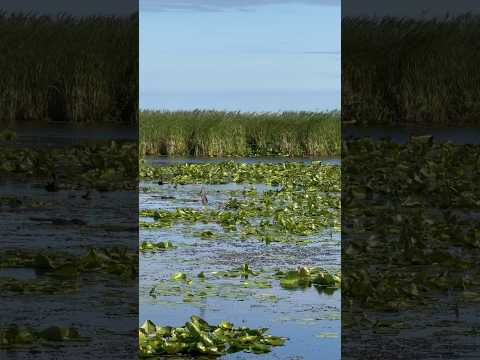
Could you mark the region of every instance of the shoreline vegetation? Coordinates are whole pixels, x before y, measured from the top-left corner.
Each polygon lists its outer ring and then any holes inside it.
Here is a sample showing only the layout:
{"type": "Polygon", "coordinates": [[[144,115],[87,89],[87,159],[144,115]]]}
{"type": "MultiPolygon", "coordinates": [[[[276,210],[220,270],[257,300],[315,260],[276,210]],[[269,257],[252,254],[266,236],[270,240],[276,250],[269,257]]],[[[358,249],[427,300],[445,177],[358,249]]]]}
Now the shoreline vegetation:
{"type": "Polygon", "coordinates": [[[27,122],[44,123],[48,121],[81,124],[126,123],[135,124],[138,120],[138,13],[123,17],[107,16],[95,16],[75,17],[66,15],[46,16],[27,14],[9,14],[0,11],[0,31],[2,35],[0,42],[0,68],[4,70],[0,82],[0,117],[5,124],[21,124],[27,122]]]}
{"type": "Polygon", "coordinates": [[[427,126],[478,125],[480,108],[480,76],[477,68],[480,61],[480,52],[473,50],[472,46],[480,33],[480,15],[465,15],[440,19],[413,19],[386,17],[347,17],[342,20],[342,120],[345,124],[353,122],[357,125],[420,125],[427,126]]]}
{"type": "Polygon", "coordinates": [[[341,140],[340,111],[326,112],[243,113],[239,112],[207,111],[152,111],[146,110],[139,113],[139,131],[140,155],[213,157],[244,156],[269,156],[274,155],[308,157],[336,156],[340,154],[341,140]]]}

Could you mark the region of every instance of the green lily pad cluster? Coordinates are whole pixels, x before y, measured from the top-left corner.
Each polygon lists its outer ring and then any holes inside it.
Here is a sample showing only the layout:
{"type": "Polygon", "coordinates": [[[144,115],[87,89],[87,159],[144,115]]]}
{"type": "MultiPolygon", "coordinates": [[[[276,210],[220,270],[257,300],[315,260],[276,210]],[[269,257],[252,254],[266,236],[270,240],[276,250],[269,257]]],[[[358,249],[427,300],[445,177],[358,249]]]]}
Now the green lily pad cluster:
{"type": "Polygon", "coordinates": [[[339,288],[341,284],[341,278],[339,274],[329,272],[329,271],[319,268],[298,267],[296,270],[282,271],[275,272],[275,277],[280,280],[280,285],[284,288],[289,289],[311,287],[309,286],[332,288],[339,288]]]}
{"type": "Polygon", "coordinates": [[[431,136],[413,137],[407,144],[396,144],[386,140],[376,141],[365,139],[346,142],[344,151],[343,208],[344,231],[342,232],[343,302],[352,315],[344,317],[346,326],[349,319],[354,319],[353,313],[360,311],[399,311],[438,304],[446,294],[453,294],[466,304],[476,297],[464,294],[480,294],[480,273],[477,265],[480,254],[480,225],[477,214],[480,203],[480,186],[477,178],[480,165],[480,145],[458,145],[450,143],[436,143],[431,136]]]}
{"type": "Polygon", "coordinates": [[[4,293],[36,294],[63,294],[76,292],[79,288],[79,283],[72,281],[59,281],[57,278],[54,282],[52,279],[45,279],[23,280],[11,278],[4,278],[0,277],[0,287],[4,293]]]}
{"type": "Polygon", "coordinates": [[[243,301],[249,299],[254,299],[259,302],[266,303],[278,302],[280,299],[279,295],[258,293],[255,289],[267,289],[272,287],[270,281],[261,279],[245,280],[240,282],[224,281],[216,281],[208,280],[200,281],[201,278],[191,277],[181,278],[180,272],[177,279],[167,279],[158,281],[150,290],[149,294],[153,299],[157,299],[159,303],[166,304],[188,304],[200,308],[205,308],[205,300],[209,298],[220,298],[232,301],[243,301]]]}
{"type": "MultiPolygon", "coordinates": [[[[265,165],[251,164],[242,166],[232,163],[202,165],[198,170],[196,166],[164,166],[154,169],[173,182],[179,177],[188,181],[198,181],[192,179],[202,169],[208,170],[215,174],[226,174],[224,179],[209,179],[214,183],[220,181],[233,181],[226,169],[233,166],[233,171],[237,169],[251,176],[265,168],[270,177],[282,179],[284,183],[271,190],[257,192],[255,188],[246,189],[240,194],[230,198],[219,208],[206,208],[200,209],[184,207],[171,210],[159,209],[140,210],[140,216],[153,218],[153,222],[140,221],[140,227],[152,229],[169,227],[178,223],[194,223],[205,224],[212,223],[221,227],[225,233],[238,231],[242,238],[254,237],[266,243],[288,241],[295,237],[313,235],[328,229],[339,227],[340,221],[339,171],[338,167],[322,165],[318,163],[310,164],[299,164],[287,167],[283,165],[265,165]],[[174,177],[168,176],[172,172],[176,173],[174,177]]],[[[226,237],[211,230],[205,230],[193,234],[202,239],[217,239],[226,237]]],[[[264,174],[247,181],[265,181],[264,174]]]]}
{"type": "MultiPolygon", "coordinates": [[[[91,249],[82,255],[74,255],[66,252],[14,250],[10,250],[0,253],[0,268],[33,268],[37,273],[60,279],[76,279],[81,273],[96,272],[117,275],[129,279],[135,279],[138,272],[138,254],[125,248],[106,248],[104,249],[91,249]]],[[[24,290],[32,289],[31,284],[25,282],[24,290]]],[[[34,288],[38,286],[43,287],[39,282],[32,287],[34,288]]],[[[12,290],[16,288],[15,286],[8,286],[12,290]]]]}
{"type": "Polygon", "coordinates": [[[230,353],[245,352],[251,352],[257,354],[269,353],[274,346],[280,346],[284,344],[286,339],[281,337],[265,334],[269,330],[265,328],[257,329],[252,329],[244,327],[235,328],[233,324],[223,321],[215,326],[196,316],[192,316],[190,320],[182,327],[159,326],[148,320],[139,328],[139,354],[140,358],[156,357],[163,355],[183,354],[184,355],[199,356],[203,355],[216,357],[230,353]]]}
{"type": "Polygon", "coordinates": [[[338,166],[327,165],[317,161],[310,164],[300,163],[288,163],[274,164],[262,163],[250,164],[228,161],[219,163],[189,164],[174,164],[167,166],[152,167],[141,161],[140,166],[140,178],[160,180],[165,183],[182,184],[219,184],[234,183],[280,185],[300,186],[304,187],[315,186],[319,192],[340,192],[340,170],[338,166]]]}
{"type": "Polygon", "coordinates": [[[149,294],[152,298],[159,299],[166,303],[188,303],[195,306],[202,307],[205,299],[211,297],[217,297],[227,299],[233,301],[242,301],[248,298],[254,298],[260,301],[278,301],[278,296],[265,296],[265,294],[258,294],[254,289],[264,289],[271,288],[273,276],[257,271],[253,271],[246,263],[240,267],[227,270],[207,272],[202,271],[197,274],[189,274],[182,272],[177,272],[172,274],[169,279],[163,279],[155,283],[150,290],[149,294]]]}
{"type": "Polygon", "coordinates": [[[187,303],[203,308],[205,298],[217,297],[234,301],[242,301],[253,298],[261,302],[276,302],[282,298],[277,295],[260,293],[255,290],[268,289],[278,286],[287,290],[308,288],[313,286],[320,292],[330,294],[341,287],[341,277],[339,272],[334,272],[315,267],[299,267],[294,270],[285,270],[267,271],[262,269],[253,271],[248,264],[228,270],[211,271],[207,273],[202,271],[196,275],[183,272],[177,272],[172,274],[169,279],[163,279],[157,282],[151,287],[149,294],[152,298],[160,299],[165,303],[187,303]]]}
{"type": "Polygon", "coordinates": [[[7,328],[0,328],[0,349],[7,349],[9,350],[27,347],[34,345],[46,345],[53,342],[80,342],[89,341],[89,338],[81,336],[76,328],[65,328],[56,326],[52,326],[39,331],[29,328],[13,325],[7,328]]]}
{"type": "Polygon", "coordinates": [[[0,149],[0,172],[2,176],[18,179],[29,177],[33,177],[37,179],[43,179],[47,182],[55,179],[57,189],[86,188],[101,191],[109,191],[123,189],[136,189],[138,182],[138,149],[136,144],[127,143],[119,144],[113,142],[109,144],[85,145],[57,148],[23,148],[3,146],[0,149]]]}
{"type": "Polygon", "coordinates": [[[172,243],[167,241],[154,243],[152,242],[147,241],[143,241],[140,245],[139,250],[142,252],[151,252],[162,251],[170,249],[174,249],[175,247],[172,243]]]}

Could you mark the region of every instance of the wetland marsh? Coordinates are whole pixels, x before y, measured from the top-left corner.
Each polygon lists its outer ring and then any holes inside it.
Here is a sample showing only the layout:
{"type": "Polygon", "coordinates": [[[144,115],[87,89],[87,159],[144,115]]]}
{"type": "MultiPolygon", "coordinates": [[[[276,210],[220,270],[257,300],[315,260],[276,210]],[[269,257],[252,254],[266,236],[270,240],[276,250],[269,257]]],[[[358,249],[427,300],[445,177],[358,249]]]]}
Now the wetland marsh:
{"type": "Polygon", "coordinates": [[[480,202],[478,181],[480,145],[436,141],[432,136],[420,136],[403,143],[365,138],[345,142],[342,161],[342,265],[343,269],[342,304],[342,358],[356,359],[360,356],[369,356],[374,350],[380,358],[398,359],[439,357],[453,359],[475,358],[478,353],[478,336],[480,325],[477,311],[480,289],[478,265],[480,242],[479,206],[480,202]]]}
{"type": "Polygon", "coordinates": [[[327,359],[340,358],[340,184],[340,166],[313,161],[305,162],[224,161],[162,162],[151,158],[140,166],[140,325],[144,324],[140,334],[140,356],[175,354],[185,359],[208,354],[227,359],[250,359],[259,356],[263,359],[310,359],[317,356],[319,349],[327,359]],[[215,327],[192,330],[199,320],[191,315],[203,319],[215,327]],[[156,330],[148,334],[146,319],[157,325],[156,330]],[[163,326],[177,327],[166,331],[163,326]]]}
{"type": "Polygon", "coordinates": [[[200,110],[190,111],[149,111],[145,110],[140,112],[140,155],[155,155],[209,157],[236,157],[279,156],[298,156],[323,157],[340,156],[340,115],[339,111],[321,112],[301,112],[257,113],[200,110]]]}
{"type": "Polygon", "coordinates": [[[114,352],[117,359],[130,359],[137,349],[136,342],[131,340],[136,334],[138,257],[136,237],[138,229],[138,205],[137,183],[137,144],[100,141],[93,144],[65,133],[61,144],[51,140],[57,133],[44,132],[35,138],[20,132],[0,145],[0,204],[2,239],[2,249],[0,253],[0,298],[5,304],[0,311],[0,358],[48,359],[54,357],[88,359],[96,359],[98,355],[108,357],[114,352]]]}

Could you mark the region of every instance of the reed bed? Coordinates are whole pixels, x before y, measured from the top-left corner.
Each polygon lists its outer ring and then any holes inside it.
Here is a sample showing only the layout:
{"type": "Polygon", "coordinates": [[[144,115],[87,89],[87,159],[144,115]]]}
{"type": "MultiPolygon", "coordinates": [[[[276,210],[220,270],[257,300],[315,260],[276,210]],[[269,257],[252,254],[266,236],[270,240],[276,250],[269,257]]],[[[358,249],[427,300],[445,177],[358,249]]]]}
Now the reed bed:
{"type": "Polygon", "coordinates": [[[403,124],[432,125],[454,125],[479,124],[480,102],[480,74],[478,67],[480,56],[478,41],[480,34],[480,16],[466,15],[441,19],[363,18],[343,18],[342,23],[342,120],[349,122],[354,121],[361,124],[403,124]]]}
{"type": "Polygon", "coordinates": [[[309,112],[258,113],[223,112],[219,111],[193,111],[187,112],[177,111],[173,112],[163,111],[141,111],[139,120],[140,136],[140,154],[145,155],[191,156],[219,157],[224,156],[262,156],[273,155],[296,156],[324,156],[339,155],[341,138],[340,116],[339,112],[313,113],[309,112]]]}
{"type": "Polygon", "coordinates": [[[2,75],[0,79],[0,120],[10,123],[28,121],[66,121],[74,123],[133,122],[138,121],[138,14],[127,17],[93,16],[89,17],[53,16],[44,16],[0,13],[0,67],[2,75]]]}

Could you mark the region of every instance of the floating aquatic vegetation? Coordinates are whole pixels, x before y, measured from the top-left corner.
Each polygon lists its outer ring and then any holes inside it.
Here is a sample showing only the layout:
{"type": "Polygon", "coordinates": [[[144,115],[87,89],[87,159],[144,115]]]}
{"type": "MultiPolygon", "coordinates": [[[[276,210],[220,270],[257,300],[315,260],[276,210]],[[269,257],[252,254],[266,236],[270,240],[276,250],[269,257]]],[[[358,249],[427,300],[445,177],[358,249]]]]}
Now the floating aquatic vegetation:
{"type": "Polygon", "coordinates": [[[194,234],[196,235],[202,239],[211,239],[215,237],[215,233],[213,231],[209,230],[205,230],[194,234]]]}
{"type": "Polygon", "coordinates": [[[341,278],[339,273],[331,272],[321,268],[315,268],[299,267],[295,270],[278,270],[273,272],[264,270],[252,270],[248,264],[228,270],[201,272],[197,275],[180,272],[173,273],[169,279],[164,279],[155,283],[149,291],[149,295],[154,298],[170,299],[173,303],[181,302],[202,305],[202,300],[211,297],[217,297],[234,301],[242,301],[249,298],[253,298],[259,301],[278,301],[282,298],[273,294],[262,294],[255,290],[273,288],[274,286],[289,290],[309,287],[313,286],[321,292],[330,293],[340,288],[341,278]]]}
{"type": "Polygon", "coordinates": [[[283,271],[277,271],[275,274],[275,278],[279,279],[282,287],[287,289],[302,288],[313,286],[318,287],[339,288],[341,283],[341,278],[339,274],[332,273],[320,268],[299,267],[295,270],[283,271]]]}
{"type": "Polygon", "coordinates": [[[121,189],[136,189],[138,185],[138,149],[136,144],[128,143],[119,144],[112,142],[107,145],[83,145],[59,148],[30,148],[2,147],[0,153],[0,174],[6,177],[25,178],[26,176],[49,182],[56,190],[86,188],[101,191],[109,191],[121,189]]]}
{"type": "MultiPolygon", "coordinates": [[[[202,170],[210,171],[214,175],[205,181],[224,182],[223,176],[232,176],[229,171],[238,171],[254,178],[247,180],[234,175],[228,180],[245,181],[265,181],[263,172],[267,172],[272,177],[282,179],[283,184],[275,189],[258,192],[251,189],[242,192],[241,197],[232,197],[217,208],[206,208],[202,209],[182,207],[171,210],[159,209],[140,210],[140,216],[153,218],[153,222],[140,221],[141,228],[167,228],[178,222],[195,223],[216,223],[226,232],[238,231],[242,237],[255,237],[266,243],[286,241],[286,235],[307,236],[319,233],[326,229],[338,228],[340,223],[340,200],[338,184],[340,175],[338,167],[326,166],[319,164],[274,165],[242,164],[224,163],[196,166],[182,166],[174,165],[157,168],[161,173],[172,174],[168,181],[177,181],[180,177],[182,182],[197,182],[196,176],[206,177],[202,170]],[[318,177],[319,172],[325,172],[325,178],[318,177]],[[256,172],[262,174],[257,176],[256,172]]],[[[223,239],[222,233],[213,233],[210,229],[193,234],[203,239],[223,239]]],[[[297,239],[292,242],[308,241],[308,239],[297,239]]],[[[169,176],[165,176],[165,182],[169,176]]]]}
{"type": "MultiPolygon", "coordinates": [[[[233,280],[233,277],[224,276],[218,273],[214,273],[206,274],[202,272],[197,275],[189,275],[182,272],[178,272],[171,275],[170,279],[164,279],[159,281],[150,289],[149,294],[153,299],[160,299],[168,303],[188,303],[195,306],[202,307],[205,299],[215,297],[233,301],[243,301],[247,299],[256,299],[259,301],[267,301],[272,300],[254,290],[271,288],[272,286],[269,279],[248,279],[239,275],[237,280],[233,280]]],[[[279,301],[279,297],[276,297],[275,301],[279,301]]]]}
{"type": "Polygon", "coordinates": [[[316,337],[322,339],[337,338],[338,336],[338,334],[334,332],[324,332],[317,334],[316,337]]]}
{"type": "MultiPolygon", "coordinates": [[[[211,223],[218,224],[225,232],[238,231],[243,237],[256,237],[267,243],[281,241],[289,234],[301,236],[306,236],[315,234],[339,225],[339,208],[327,208],[317,214],[303,211],[295,206],[274,209],[271,205],[264,209],[252,207],[248,210],[233,211],[213,210],[198,210],[185,208],[177,209],[171,211],[165,210],[142,212],[141,216],[153,215],[154,221],[139,221],[140,228],[154,229],[159,228],[167,228],[176,223],[182,222],[207,224],[211,223]]],[[[198,231],[193,234],[202,239],[222,238],[222,234],[211,230],[198,231]]]]}
{"type": "Polygon", "coordinates": [[[161,251],[169,249],[174,249],[175,247],[172,243],[167,241],[155,243],[150,242],[146,241],[143,241],[140,245],[140,246],[139,250],[142,252],[146,252],[161,251]]]}
{"type": "Polygon", "coordinates": [[[75,255],[65,252],[43,251],[13,250],[4,251],[0,253],[0,268],[31,268],[41,274],[61,278],[77,278],[81,273],[96,272],[118,275],[130,279],[136,278],[138,271],[138,253],[124,248],[107,248],[103,249],[91,249],[83,255],[75,255]]]}
{"type": "Polygon", "coordinates": [[[249,276],[255,276],[259,275],[259,273],[254,271],[250,268],[248,264],[245,264],[241,266],[242,267],[232,269],[227,271],[217,271],[210,273],[215,276],[234,278],[239,277],[243,278],[248,279],[249,276]]]}
{"type": "MultiPolygon", "coordinates": [[[[319,256],[306,261],[309,265],[320,259],[323,246],[330,252],[325,258],[332,265],[331,259],[338,257],[340,213],[340,168],[319,163],[307,164],[238,164],[230,163],[183,165],[163,165],[159,168],[142,165],[143,185],[152,190],[142,197],[148,209],[140,210],[140,229],[150,238],[185,240],[190,247],[178,249],[159,257],[151,258],[142,257],[147,281],[140,290],[145,302],[155,311],[156,306],[181,311],[188,308],[206,309],[223,313],[232,306],[251,309],[253,313],[263,309],[274,317],[280,312],[287,312],[295,319],[308,316],[304,325],[321,325],[335,306],[323,305],[322,300],[335,301],[338,296],[329,296],[340,288],[340,277],[333,272],[323,272],[309,267],[312,277],[299,276],[295,269],[296,283],[289,276],[290,265],[301,264],[308,255],[319,256]],[[202,207],[200,189],[204,189],[208,197],[208,204],[202,207]],[[170,195],[174,191],[179,194],[173,202],[165,202],[164,196],[170,195]],[[158,199],[160,209],[153,208],[158,199]],[[291,280],[290,287],[281,284],[291,280]],[[275,265],[288,268],[278,270],[275,265]],[[319,301],[318,307],[309,306],[319,301]],[[165,263],[154,263],[158,259],[165,263]],[[227,249],[222,254],[219,249],[227,249]]],[[[180,357],[208,357],[208,353],[199,352],[192,343],[192,348],[174,343],[167,347],[168,339],[156,339],[163,352],[155,354],[159,358],[168,357],[168,351],[180,357]]]]}
{"type": "Polygon", "coordinates": [[[154,357],[161,355],[190,355],[194,356],[205,355],[216,357],[230,353],[243,352],[251,352],[257,354],[269,353],[274,346],[281,346],[285,343],[286,339],[278,336],[267,335],[268,329],[264,328],[256,329],[252,329],[245,327],[236,327],[231,323],[223,321],[216,325],[211,325],[204,320],[196,316],[192,316],[188,322],[182,327],[160,326],[155,324],[149,320],[145,321],[139,330],[139,354],[140,358],[154,357]]]}
{"type": "Polygon", "coordinates": [[[0,349],[5,349],[9,350],[23,348],[27,348],[31,346],[44,345],[53,345],[51,344],[60,342],[64,343],[75,342],[85,342],[90,340],[89,338],[81,336],[76,328],[64,328],[56,326],[49,327],[39,331],[29,328],[13,325],[7,328],[0,328],[0,349]]]}
{"type": "Polygon", "coordinates": [[[62,294],[76,292],[79,288],[78,282],[74,281],[60,281],[57,279],[53,280],[49,279],[43,279],[23,280],[0,276],[0,294],[12,293],[27,294],[62,294]]]}
{"type": "MultiPolygon", "coordinates": [[[[478,214],[480,202],[480,186],[477,178],[480,165],[480,145],[457,145],[450,143],[435,143],[431,136],[414,137],[406,144],[396,144],[389,141],[375,141],[367,139],[346,142],[344,152],[343,195],[344,230],[342,236],[342,264],[344,268],[342,289],[346,311],[354,312],[359,308],[372,311],[400,311],[434,304],[442,300],[442,295],[453,293],[478,293],[480,289],[478,263],[480,244],[478,214]]],[[[475,296],[461,298],[464,303],[475,301],[475,296]]],[[[344,318],[354,319],[353,315],[344,318]]]]}
{"type": "Polygon", "coordinates": [[[149,166],[143,161],[140,165],[140,177],[147,179],[161,179],[163,183],[184,184],[217,184],[236,183],[278,185],[301,186],[305,187],[314,186],[318,192],[340,192],[340,168],[337,166],[324,164],[319,161],[315,161],[310,164],[298,163],[284,163],[278,164],[258,163],[254,164],[236,163],[232,161],[218,163],[190,164],[176,164],[155,167],[149,166]]]}

